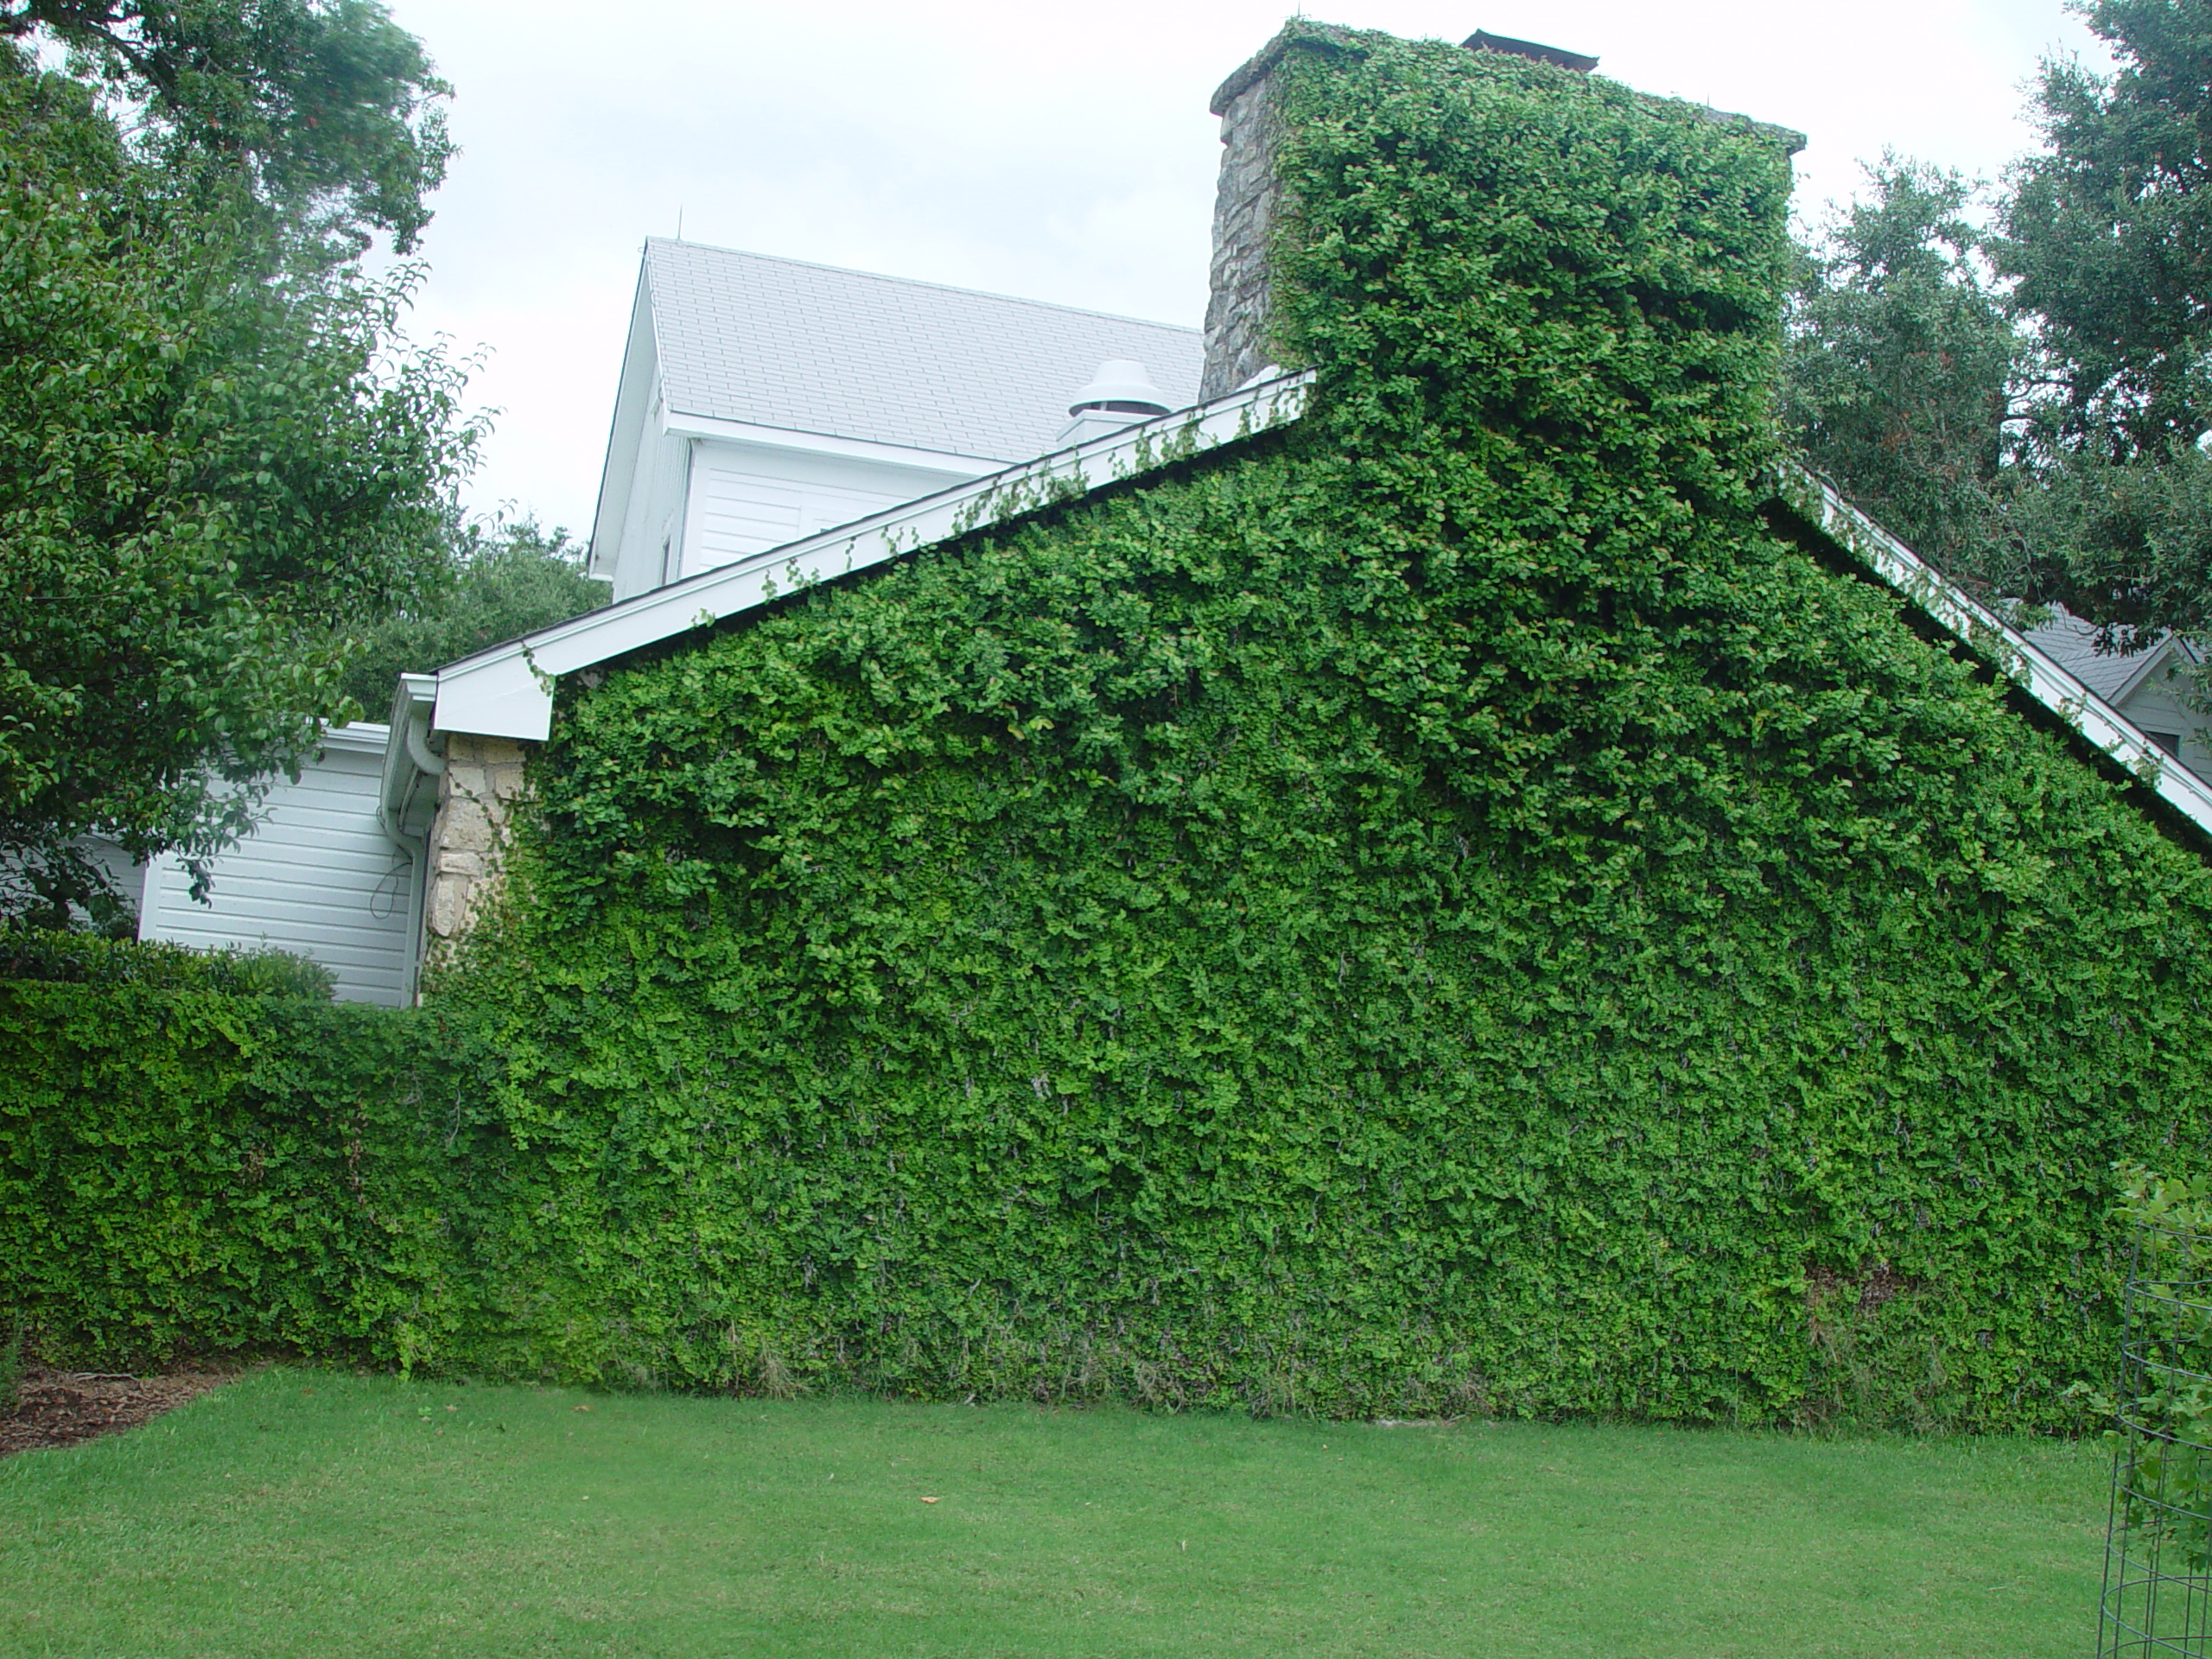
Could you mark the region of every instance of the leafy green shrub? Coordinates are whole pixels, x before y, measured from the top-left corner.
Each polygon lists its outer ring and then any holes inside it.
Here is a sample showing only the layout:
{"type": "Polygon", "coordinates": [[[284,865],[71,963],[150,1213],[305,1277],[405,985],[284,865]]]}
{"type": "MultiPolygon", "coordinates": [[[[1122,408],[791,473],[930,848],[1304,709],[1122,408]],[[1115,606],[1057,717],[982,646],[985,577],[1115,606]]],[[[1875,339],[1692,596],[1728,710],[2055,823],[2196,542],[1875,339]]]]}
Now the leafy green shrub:
{"type": "Polygon", "coordinates": [[[2084,1388],[2095,1412],[2119,1425],[2105,1433],[2117,1459],[2113,1524],[2135,1554],[2155,1556],[2170,1546],[2191,1574],[2212,1571],[2212,1177],[2160,1176],[2139,1165],[2123,1168],[2120,1215],[2135,1229],[2126,1349],[2121,1360],[2122,1396],[2118,1401],[2084,1388]]]}
{"type": "Polygon", "coordinates": [[[201,950],[164,941],[113,940],[87,932],[19,927],[0,927],[0,978],[104,986],[133,985],[163,989],[196,988],[243,996],[303,997],[329,1001],[334,993],[334,977],[327,969],[303,957],[271,947],[201,950]]]}
{"type": "Polygon", "coordinates": [[[526,1228],[525,1198],[504,1180],[505,1139],[482,1130],[491,1061],[461,1024],[439,1015],[205,988],[17,981],[0,981],[0,1311],[37,1329],[43,1351],[119,1366],[186,1352],[270,1345],[410,1363],[469,1321],[498,1266],[470,1246],[488,1217],[526,1228]]]}

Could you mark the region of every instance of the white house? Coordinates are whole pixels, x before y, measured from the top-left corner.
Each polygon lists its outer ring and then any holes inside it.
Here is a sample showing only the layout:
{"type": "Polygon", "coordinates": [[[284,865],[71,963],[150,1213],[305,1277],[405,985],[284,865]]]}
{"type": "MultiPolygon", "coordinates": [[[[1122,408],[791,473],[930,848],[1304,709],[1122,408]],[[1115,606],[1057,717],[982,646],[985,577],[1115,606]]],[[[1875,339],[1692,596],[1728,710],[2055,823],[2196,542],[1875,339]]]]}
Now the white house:
{"type": "Polygon", "coordinates": [[[200,947],[269,945],[309,957],[332,970],[340,998],[397,1006],[411,1000],[421,943],[422,910],[419,849],[395,838],[382,823],[378,804],[389,728],[364,721],[325,733],[321,752],[295,782],[278,779],[264,800],[256,832],[212,861],[210,903],[194,901],[186,870],[174,855],[137,870],[139,936],[200,947]]]}
{"type": "Polygon", "coordinates": [[[1159,414],[1195,403],[1204,346],[1198,330],[656,238],[645,245],[591,543],[591,571],[612,581],[617,602],[719,565],[981,477],[1060,446],[1075,404],[1085,400],[1137,403],[1136,414],[1159,414]],[[1156,387],[1114,400],[1084,391],[1105,361],[1138,362],[1156,387]]]}
{"type": "MultiPolygon", "coordinates": [[[[634,630],[636,600],[773,548],[1003,474],[1008,467],[1194,403],[1205,347],[1199,330],[678,241],[652,239],[645,248],[591,541],[590,570],[612,581],[615,607],[592,614],[634,630]]],[[[333,969],[341,998],[396,1005],[411,1001],[431,909],[426,838],[439,808],[448,729],[434,722],[439,675],[406,676],[396,696],[393,722],[337,728],[296,783],[276,782],[256,832],[213,861],[209,904],[194,902],[181,861],[168,857],[127,875],[137,892],[140,936],[203,946],[270,944],[305,954],[333,969]]],[[[448,849],[448,863],[476,855],[448,849]]]]}

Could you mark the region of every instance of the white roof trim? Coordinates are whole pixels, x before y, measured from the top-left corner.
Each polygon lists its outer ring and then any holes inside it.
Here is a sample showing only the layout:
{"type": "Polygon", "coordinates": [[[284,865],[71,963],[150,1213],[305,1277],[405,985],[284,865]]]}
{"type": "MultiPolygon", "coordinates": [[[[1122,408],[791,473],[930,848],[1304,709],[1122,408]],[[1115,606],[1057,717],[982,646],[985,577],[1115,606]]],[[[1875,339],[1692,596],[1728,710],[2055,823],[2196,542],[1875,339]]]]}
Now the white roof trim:
{"type": "Polygon", "coordinates": [[[872,517],[737,561],[462,659],[441,670],[436,677],[435,728],[539,741],[550,735],[553,688],[557,677],[760,606],[797,589],[847,575],[1185,459],[1294,420],[1304,411],[1312,374],[1301,372],[962,484],[872,517]]]}
{"type": "Polygon", "coordinates": [[[1798,465],[1789,463],[1778,472],[1779,498],[2026,694],[2057,715],[2207,836],[2212,837],[2212,790],[2074,675],[1847,501],[1834,487],[1798,465]]]}
{"type": "Polygon", "coordinates": [[[973,476],[1003,470],[1007,463],[1003,458],[980,457],[918,448],[835,436],[679,412],[664,411],[660,429],[677,435],[716,439],[820,454],[888,462],[902,466],[973,476]]]}
{"type": "Polygon", "coordinates": [[[592,527],[587,567],[589,575],[604,577],[612,574],[615,547],[627,511],[632,483],[632,473],[620,463],[626,458],[635,459],[658,371],[658,341],[651,317],[647,271],[641,262],[610,427],[610,435],[592,527]]]}
{"type": "Polygon", "coordinates": [[[355,721],[326,728],[318,741],[322,748],[341,752],[383,754],[387,746],[390,728],[384,724],[369,721],[355,721]]]}

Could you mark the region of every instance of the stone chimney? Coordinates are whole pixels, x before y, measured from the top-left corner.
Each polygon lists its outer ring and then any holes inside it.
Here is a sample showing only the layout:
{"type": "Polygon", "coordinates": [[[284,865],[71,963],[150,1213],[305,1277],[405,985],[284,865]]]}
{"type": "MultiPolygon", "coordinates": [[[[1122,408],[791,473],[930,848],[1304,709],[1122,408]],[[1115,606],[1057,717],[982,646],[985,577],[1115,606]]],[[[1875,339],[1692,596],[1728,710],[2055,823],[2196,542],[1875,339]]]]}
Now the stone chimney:
{"type": "Polygon", "coordinates": [[[1272,73],[1287,53],[1294,50],[1340,51],[1328,27],[1294,22],[1226,79],[1214,95],[1209,109],[1222,119],[1223,155],[1215,209],[1210,297],[1205,327],[1205,353],[1198,397],[1204,402],[1231,392],[1273,361],[1267,336],[1270,311],[1269,238],[1280,203],[1275,161],[1281,130],[1271,98],[1272,73]]]}
{"type": "MultiPolygon", "coordinates": [[[[1359,55],[1369,49],[1358,34],[1338,27],[1294,20],[1220,86],[1209,107],[1221,120],[1224,152],[1218,181],[1200,400],[1225,396],[1278,360],[1272,349],[1269,242],[1281,205],[1276,162],[1282,131],[1272,94],[1275,70],[1294,52],[1335,59],[1359,55]]],[[[1478,31],[1463,43],[1467,48],[1524,57],[1584,74],[1595,68],[1598,58],[1537,43],[1478,31]]],[[[1782,143],[1793,154],[1805,145],[1802,135],[1710,109],[1702,112],[1708,119],[1750,127],[1782,143]]]]}

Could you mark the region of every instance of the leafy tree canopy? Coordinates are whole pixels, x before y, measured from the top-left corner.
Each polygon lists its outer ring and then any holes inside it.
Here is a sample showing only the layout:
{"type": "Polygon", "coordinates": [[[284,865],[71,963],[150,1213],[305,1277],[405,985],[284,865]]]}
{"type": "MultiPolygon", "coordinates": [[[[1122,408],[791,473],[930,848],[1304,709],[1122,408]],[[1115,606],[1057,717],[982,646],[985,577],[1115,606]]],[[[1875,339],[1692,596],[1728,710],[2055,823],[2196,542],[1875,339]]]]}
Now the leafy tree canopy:
{"type": "Polygon", "coordinates": [[[344,690],[375,718],[381,718],[399,673],[426,671],[495,644],[551,626],[609,602],[608,585],[584,574],[582,551],[563,530],[543,531],[533,518],[467,524],[456,539],[443,573],[371,632],[347,669],[344,690]]]}
{"type": "MultiPolygon", "coordinates": [[[[270,138],[239,168],[194,162],[187,112],[216,107],[211,79],[230,59],[174,45],[248,38],[282,8],[187,9],[119,25],[96,10],[15,8],[0,45],[0,911],[30,909],[51,919],[112,904],[82,839],[105,836],[138,858],[175,849],[198,865],[245,826],[268,778],[298,765],[327,721],[351,715],[343,672],[358,639],[399,601],[442,577],[454,492],[477,434],[461,413],[461,373],[438,353],[400,350],[396,334],[410,279],[372,280],[331,251],[364,245],[375,223],[408,237],[421,218],[371,174],[297,193],[288,151],[270,138]],[[194,67],[143,71],[154,137],[126,130],[115,99],[117,65],[153,60],[160,50],[194,67]],[[67,70],[41,67],[32,48],[43,29],[73,47],[67,70]],[[98,35],[116,41],[112,60],[97,57],[98,35]]],[[[238,71],[238,109],[302,108],[257,89],[284,78],[238,71]]],[[[377,41],[390,26],[373,8],[315,8],[314,17],[365,19],[377,41]]]]}
{"type": "Polygon", "coordinates": [[[2119,455],[2159,453],[2174,440],[2196,441],[2212,418],[2212,12],[2196,0],[2097,0],[2077,8],[2119,60],[2118,72],[2107,79],[2073,59],[2047,61],[2032,105],[2046,148],[2018,166],[1994,251],[2002,270],[2017,280],[2014,304],[2038,324],[2058,436],[2071,446],[2093,442],[2119,455]]]}
{"type": "Polygon", "coordinates": [[[1869,172],[1870,195],[1833,220],[1819,249],[1802,251],[1791,295],[1783,406],[1784,425],[1813,465],[1844,481],[1858,502],[1948,569],[1986,572],[2001,559],[1992,542],[1993,511],[2001,486],[2012,388],[2020,365],[2021,342],[1985,272],[1980,234],[1967,215],[1975,190],[1962,176],[1891,155],[1869,172]]]}
{"type": "Polygon", "coordinates": [[[1807,256],[1794,304],[1784,425],[1809,460],[1936,562],[2006,594],[2065,607],[2102,626],[2104,645],[2121,652],[2212,626],[2212,465],[2197,445],[2212,423],[2212,12],[2196,0],[2086,0],[2076,8],[2113,52],[2117,70],[2106,76],[2070,58],[2047,61],[2031,103],[2044,147],[2015,166],[1995,205],[1993,232],[1975,230],[1973,196],[1955,176],[1891,156],[1874,174],[1874,194],[1836,224],[1821,251],[1807,256]]]}
{"type": "Polygon", "coordinates": [[[2117,73],[2105,79],[2073,60],[2046,63],[2034,105],[2046,147],[2017,168],[1993,253],[2015,284],[2012,301],[2039,344],[2022,469],[2038,487],[2021,492],[2006,531],[2020,553],[2018,591],[2059,603],[2104,626],[2106,643],[2123,652],[2145,646],[2168,630],[2201,631],[2212,622],[2212,524],[2202,505],[2212,474],[2196,444],[2212,422],[2212,12],[2194,0],[2096,0],[2078,9],[2117,58],[2117,73]]]}
{"type": "Polygon", "coordinates": [[[430,215],[423,198],[440,183],[452,150],[440,101],[451,89],[435,75],[419,43],[372,0],[182,0],[168,4],[130,0],[0,0],[0,37],[65,48],[73,75],[130,111],[141,152],[175,180],[207,168],[236,179],[331,252],[359,252],[373,230],[389,232],[398,252],[410,252],[430,215]]]}

